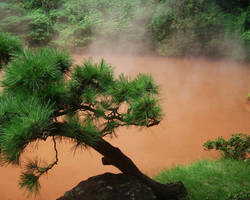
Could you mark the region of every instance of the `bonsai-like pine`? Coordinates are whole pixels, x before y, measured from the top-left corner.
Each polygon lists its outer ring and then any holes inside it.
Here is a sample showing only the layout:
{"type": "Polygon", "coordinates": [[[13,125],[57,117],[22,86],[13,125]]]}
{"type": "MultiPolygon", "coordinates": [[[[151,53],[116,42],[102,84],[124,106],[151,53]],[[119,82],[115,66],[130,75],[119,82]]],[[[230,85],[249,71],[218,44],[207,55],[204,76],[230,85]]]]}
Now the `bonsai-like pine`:
{"type": "Polygon", "coordinates": [[[78,65],[70,69],[72,62],[70,57],[66,52],[48,48],[44,48],[34,51],[26,50],[21,56],[9,63],[5,70],[5,76],[2,84],[4,88],[0,97],[0,140],[1,160],[3,164],[7,163],[16,165],[20,164],[20,156],[24,151],[27,145],[35,141],[52,139],[54,145],[55,155],[55,161],[47,166],[41,166],[37,160],[28,162],[20,178],[20,186],[26,188],[30,191],[37,192],[40,186],[38,181],[41,176],[58,164],[58,155],[56,144],[58,139],[68,139],[77,146],[91,147],[103,155],[102,161],[104,165],[112,165],[118,168],[122,172],[136,177],[149,186],[150,186],[158,197],[164,199],[177,199],[181,193],[185,193],[185,189],[182,183],[164,185],[154,181],[142,173],[130,159],[117,148],[108,143],[104,138],[109,135],[114,135],[117,128],[124,126],[131,126],[150,127],[159,124],[162,114],[161,108],[159,105],[159,98],[158,87],[151,76],[140,74],[135,78],[131,79],[124,75],[115,78],[113,72],[113,68],[107,64],[103,60],[98,64],[94,64],[91,60],[87,61],[82,65],[78,65]]]}

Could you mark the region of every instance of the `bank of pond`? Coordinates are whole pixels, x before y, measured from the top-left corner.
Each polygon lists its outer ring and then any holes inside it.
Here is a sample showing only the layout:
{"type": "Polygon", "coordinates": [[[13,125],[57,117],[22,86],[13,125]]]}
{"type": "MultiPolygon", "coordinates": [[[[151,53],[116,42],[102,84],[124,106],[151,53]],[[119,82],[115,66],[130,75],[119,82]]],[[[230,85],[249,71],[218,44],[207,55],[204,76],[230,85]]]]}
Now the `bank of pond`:
{"type": "Polygon", "coordinates": [[[188,193],[187,200],[249,200],[250,198],[250,159],[242,160],[237,160],[222,158],[213,161],[209,160],[200,160],[195,162],[195,163],[184,166],[177,166],[171,169],[166,169],[154,177],[154,179],[163,183],[175,182],[181,180],[184,184],[187,189],[188,193]]]}

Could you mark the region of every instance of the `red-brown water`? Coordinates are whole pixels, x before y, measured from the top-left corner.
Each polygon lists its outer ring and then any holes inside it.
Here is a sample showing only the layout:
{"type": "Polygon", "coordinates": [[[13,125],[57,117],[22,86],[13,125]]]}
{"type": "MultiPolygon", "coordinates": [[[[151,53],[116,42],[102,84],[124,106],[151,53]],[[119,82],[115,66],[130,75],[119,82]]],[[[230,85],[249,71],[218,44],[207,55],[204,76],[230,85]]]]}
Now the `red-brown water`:
{"type": "MultiPolygon", "coordinates": [[[[148,129],[123,128],[118,131],[118,138],[114,138],[110,140],[113,145],[117,146],[135,162],[143,172],[149,175],[153,175],[159,172],[164,168],[173,166],[179,164],[186,164],[202,158],[214,158],[218,156],[218,153],[206,152],[202,149],[202,145],[206,140],[215,138],[221,136],[227,138],[232,134],[239,132],[250,133],[250,105],[247,105],[247,96],[250,91],[250,66],[239,64],[229,61],[212,61],[197,59],[173,59],[154,57],[146,57],[104,56],[107,62],[116,67],[116,73],[124,73],[133,76],[139,73],[151,73],[160,86],[162,100],[165,116],[159,126],[148,129]]],[[[41,179],[41,183],[42,187],[40,193],[36,198],[38,200],[51,200],[55,199],[84,179],[107,171],[118,172],[115,168],[108,166],[102,166],[100,159],[102,157],[92,150],[86,151],[77,151],[73,154],[70,143],[63,143],[58,146],[59,154],[59,163],[47,176],[41,179]]],[[[25,196],[24,191],[19,189],[17,183],[19,176],[20,169],[9,166],[0,168],[0,200],[25,200],[30,199],[25,196]]],[[[31,155],[39,154],[44,158],[54,160],[54,153],[50,142],[39,144],[38,148],[34,150],[30,150],[24,157],[31,155]]],[[[78,62],[87,56],[77,55],[75,57],[78,62]]]]}

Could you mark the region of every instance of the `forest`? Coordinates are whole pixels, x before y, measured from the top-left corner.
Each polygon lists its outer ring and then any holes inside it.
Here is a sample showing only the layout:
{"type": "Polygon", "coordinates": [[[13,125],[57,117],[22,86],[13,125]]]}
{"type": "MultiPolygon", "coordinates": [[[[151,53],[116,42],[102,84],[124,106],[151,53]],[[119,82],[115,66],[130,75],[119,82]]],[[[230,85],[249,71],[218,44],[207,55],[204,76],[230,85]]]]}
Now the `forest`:
{"type": "Polygon", "coordinates": [[[118,44],[120,50],[128,49],[131,45],[136,53],[153,53],[164,56],[173,56],[178,57],[189,56],[194,57],[199,56],[217,58],[230,58],[238,60],[249,60],[250,56],[250,4],[249,0],[139,0],[130,1],[128,0],[7,0],[0,0],[0,30],[9,32],[20,36],[27,45],[36,46],[46,45],[58,47],[66,47],[72,49],[86,49],[92,46],[98,49],[104,49],[113,48],[110,44],[114,43],[118,44]]]}

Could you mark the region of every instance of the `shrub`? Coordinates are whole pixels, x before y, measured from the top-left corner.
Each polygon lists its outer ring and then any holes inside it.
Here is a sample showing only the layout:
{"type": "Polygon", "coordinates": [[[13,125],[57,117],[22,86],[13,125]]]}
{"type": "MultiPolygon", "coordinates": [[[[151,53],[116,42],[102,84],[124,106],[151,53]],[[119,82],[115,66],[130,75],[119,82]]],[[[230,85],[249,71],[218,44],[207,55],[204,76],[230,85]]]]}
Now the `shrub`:
{"type": "Polygon", "coordinates": [[[216,0],[207,1],[201,0],[169,0],[167,1],[161,1],[156,4],[156,9],[151,18],[150,25],[155,41],[155,47],[158,52],[163,55],[174,56],[193,56],[222,57],[228,57],[239,60],[246,59],[247,55],[250,51],[250,44],[248,41],[248,33],[250,25],[250,9],[245,7],[238,1],[235,3],[226,3],[227,5],[232,6],[232,10],[225,10],[220,2],[216,0]]]}
{"type": "Polygon", "coordinates": [[[42,9],[47,12],[48,12],[52,9],[54,9],[58,7],[60,5],[61,1],[59,0],[19,0],[19,4],[20,2],[24,8],[29,9],[42,9]]]}
{"type": "Polygon", "coordinates": [[[0,67],[4,64],[6,64],[15,56],[22,51],[22,44],[21,40],[17,37],[10,34],[6,32],[0,32],[0,67]]]}
{"type": "Polygon", "coordinates": [[[204,143],[203,146],[205,150],[210,150],[214,149],[220,151],[224,157],[226,157],[238,160],[243,159],[243,160],[247,158],[247,156],[250,152],[250,136],[246,134],[239,133],[239,134],[232,135],[232,137],[227,140],[226,140],[221,137],[218,138],[213,141],[210,141],[210,140],[204,143]]]}
{"type": "Polygon", "coordinates": [[[70,0],[72,1],[67,1],[58,9],[54,10],[52,14],[55,21],[55,28],[59,34],[58,39],[52,42],[57,45],[74,46],[87,47],[91,42],[96,42],[96,38],[100,39],[97,43],[101,46],[98,42],[103,43],[108,42],[116,43],[116,46],[122,45],[119,42],[122,37],[126,42],[138,43],[138,41],[145,44],[148,40],[149,37],[145,37],[149,30],[148,27],[148,22],[154,9],[152,9],[154,4],[151,0],[146,2],[141,0],[130,1],[128,0],[104,0],[100,1],[86,0],[75,1],[77,0],[70,0]],[[66,40],[69,44],[64,44],[66,40]]]}
{"type": "Polygon", "coordinates": [[[160,54],[174,56],[197,55],[216,56],[220,54],[220,50],[219,47],[223,45],[221,40],[221,36],[224,36],[223,24],[221,22],[223,17],[218,6],[210,2],[198,0],[181,0],[173,1],[164,1],[158,4],[150,22],[154,38],[157,42],[156,49],[160,54]]]}
{"type": "Polygon", "coordinates": [[[31,30],[28,35],[27,37],[28,41],[32,44],[37,44],[39,45],[48,43],[52,37],[54,31],[52,22],[49,16],[41,10],[34,10],[29,17],[31,20],[29,24],[30,30],[31,30]]]}

